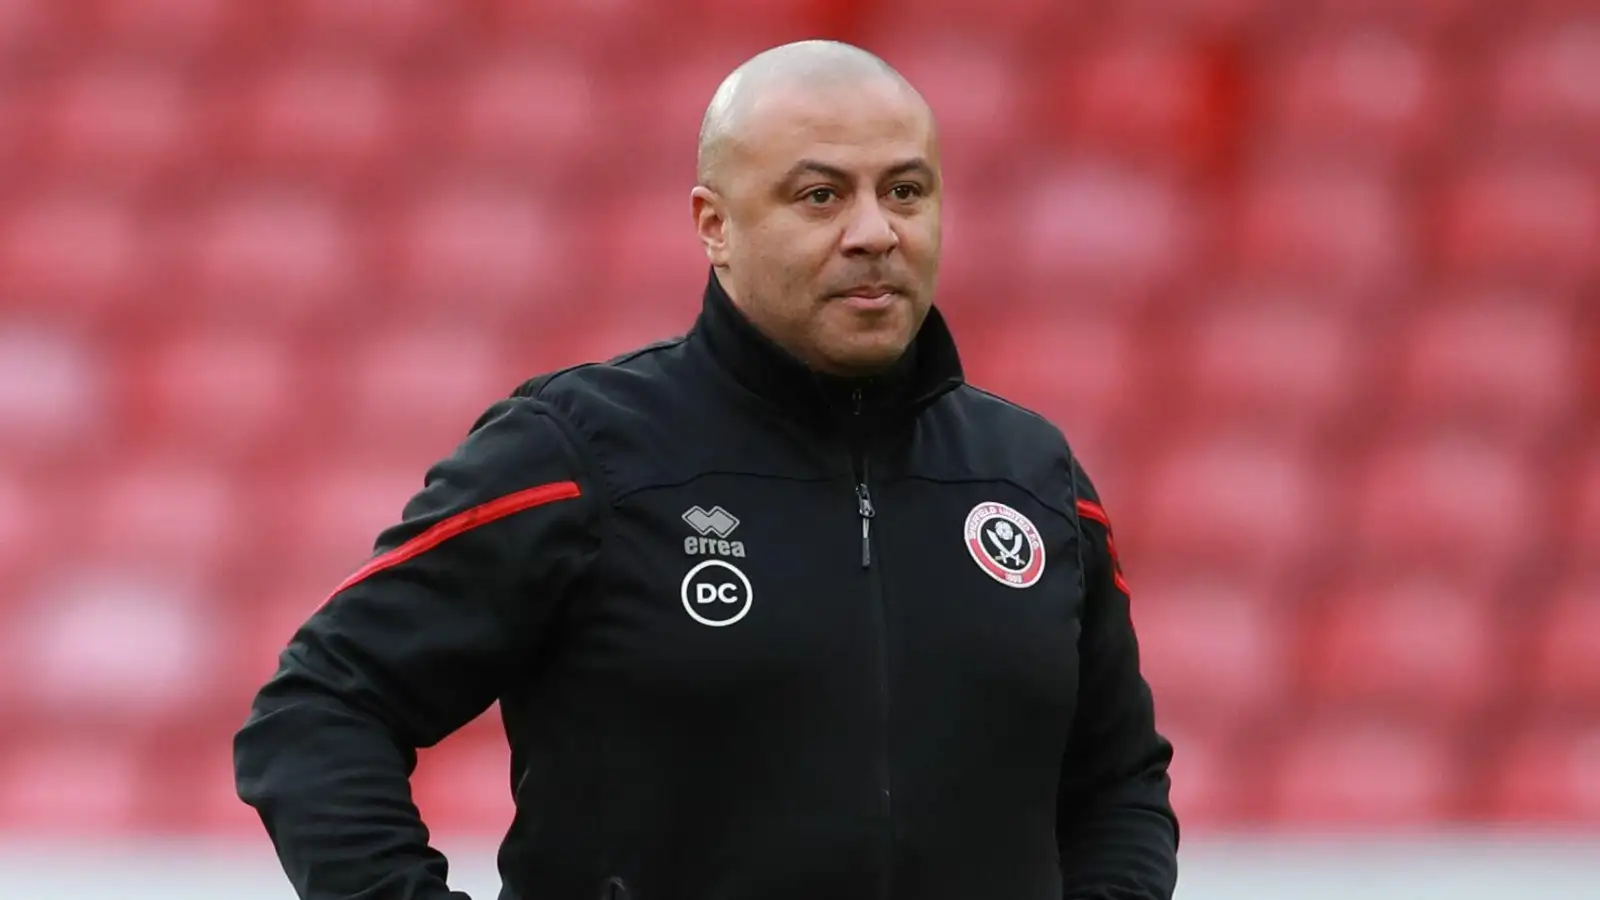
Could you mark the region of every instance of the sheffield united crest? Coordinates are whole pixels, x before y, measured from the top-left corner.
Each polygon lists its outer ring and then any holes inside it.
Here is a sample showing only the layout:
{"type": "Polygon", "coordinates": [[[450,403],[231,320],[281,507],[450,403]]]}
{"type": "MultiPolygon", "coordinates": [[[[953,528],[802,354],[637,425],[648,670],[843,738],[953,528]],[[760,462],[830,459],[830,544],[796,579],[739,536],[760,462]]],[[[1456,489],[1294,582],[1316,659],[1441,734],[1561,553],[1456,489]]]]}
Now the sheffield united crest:
{"type": "Polygon", "coordinates": [[[968,515],[964,527],[965,543],[975,563],[986,573],[1001,583],[1013,588],[1027,588],[1038,582],[1046,563],[1043,542],[1036,527],[1028,518],[1009,506],[995,502],[986,502],[974,507],[968,515]]]}

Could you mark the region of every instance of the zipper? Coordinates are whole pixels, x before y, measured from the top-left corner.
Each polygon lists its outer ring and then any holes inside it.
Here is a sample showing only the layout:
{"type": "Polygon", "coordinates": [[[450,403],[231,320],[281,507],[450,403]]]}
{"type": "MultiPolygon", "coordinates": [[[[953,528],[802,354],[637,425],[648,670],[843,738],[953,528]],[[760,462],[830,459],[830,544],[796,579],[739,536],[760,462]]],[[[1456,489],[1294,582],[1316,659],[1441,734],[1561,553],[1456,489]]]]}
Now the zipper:
{"type": "Polygon", "coordinates": [[[860,423],[863,407],[863,392],[858,388],[852,392],[852,415],[858,420],[851,439],[851,454],[852,474],[856,480],[854,488],[861,528],[861,565],[863,569],[871,569],[871,522],[877,513],[870,494],[870,458],[863,445],[864,436],[860,423]]]}
{"type": "Polygon", "coordinates": [[[871,524],[877,513],[870,494],[870,455],[867,451],[860,419],[863,411],[863,396],[860,388],[852,392],[853,415],[856,419],[851,454],[852,473],[856,478],[855,491],[858,517],[861,523],[861,566],[868,576],[876,628],[879,638],[878,667],[878,688],[880,707],[879,775],[883,821],[883,834],[880,863],[879,898],[889,900],[893,891],[893,865],[894,821],[890,737],[891,698],[889,664],[888,613],[881,580],[881,567],[872,567],[871,524]]]}
{"type": "Polygon", "coordinates": [[[871,539],[870,529],[871,521],[875,516],[875,509],[872,502],[867,482],[866,464],[864,459],[862,479],[856,486],[856,493],[858,504],[858,514],[861,520],[861,563],[863,570],[871,567],[871,539]]]}

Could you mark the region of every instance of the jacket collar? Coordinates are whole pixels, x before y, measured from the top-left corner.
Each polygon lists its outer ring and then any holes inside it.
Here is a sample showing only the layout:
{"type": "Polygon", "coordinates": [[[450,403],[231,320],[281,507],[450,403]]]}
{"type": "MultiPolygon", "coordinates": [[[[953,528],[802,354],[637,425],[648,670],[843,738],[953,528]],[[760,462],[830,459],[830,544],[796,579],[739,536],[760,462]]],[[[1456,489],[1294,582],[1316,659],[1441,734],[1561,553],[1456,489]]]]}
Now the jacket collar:
{"type": "Polygon", "coordinates": [[[757,329],[728,296],[712,269],[705,289],[702,310],[690,335],[704,341],[715,364],[745,388],[785,412],[816,422],[835,422],[854,411],[880,419],[911,415],[964,382],[963,370],[954,339],[937,308],[931,308],[906,354],[887,372],[870,377],[848,378],[816,372],[757,329]]]}

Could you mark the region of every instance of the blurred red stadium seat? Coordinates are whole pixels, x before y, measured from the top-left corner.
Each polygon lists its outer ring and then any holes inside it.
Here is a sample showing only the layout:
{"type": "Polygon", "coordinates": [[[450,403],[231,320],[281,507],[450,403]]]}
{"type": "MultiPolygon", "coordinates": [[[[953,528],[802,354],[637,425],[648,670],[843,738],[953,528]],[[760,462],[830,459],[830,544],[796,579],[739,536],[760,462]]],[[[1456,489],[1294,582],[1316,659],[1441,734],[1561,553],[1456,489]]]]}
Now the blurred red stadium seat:
{"type": "Polygon", "coordinates": [[[1498,689],[1496,661],[1509,655],[1492,595],[1470,584],[1456,585],[1443,578],[1412,576],[1389,582],[1359,581],[1331,595],[1323,608],[1307,621],[1305,663],[1308,703],[1341,711],[1378,710],[1413,721],[1459,722],[1489,705],[1498,689]]]}
{"type": "MultiPolygon", "coordinates": [[[[25,578],[31,571],[39,555],[43,552],[51,530],[40,527],[45,524],[42,514],[48,509],[44,492],[36,492],[31,482],[9,467],[0,466],[0,584],[18,585],[26,583],[25,578]]],[[[8,598],[6,593],[0,591],[0,609],[8,598]]]]}
{"type": "Polygon", "coordinates": [[[1442,433],[1421,438],[1400,434],[1370,452],[1347,489],[1352,504],[1348,553],[1381,571],[1400,566],[1428,565],[1489,580],[1504,575],[1508,568],[1527,561],[1546,538],[1548,519],[1532,461],[1512,448],[1464,436],[1442,433]]]}
{"type": "MultiPolygon", "coordinates": [[[[505,343],[487,329],[396,325],[369,331],[358,342],[338,348],[339,365],[324,401],[334,409],[335,429],[350,434],[356,448],[372,447],[387,441],[448,449],[465,436],[469,427],[489,405],[509,394],[523,378],[505,343]]],[[[328,435],[331,443],[338,443],[339,434],[328,435]]]]}
{"type": "Polygon", "coordinates": [[[26,46],[37,46],[50,36],[51,26],[58,24],[50,15],[58,7],[35,0],[0,0],[0,52],[13,53],[26,46]]]}
{"type": "Polygon", "coordinates": [[[71,69],[46,86],[37,106],[40,113],[36,134],[46,160],[71,183],[123,187],[143,187],[192,162],[204,144],[196,131],[187,77],[176,67],[145,62],[108,61],[87,63],[71,69]]]}
{"type": "Polygon", "coordinates": [[[1436,237],[1439,259],[1448,270],[1470,276],[1518,278],[1533,284],[1569,285],[1595,273],[1598,260],[1593,248],[1600,245],[1600,181],[1591,165],[1533,155],[1473,161],[1463,166],[1441,199],[1436,237]]]}
{"type": "Polygon", "coordinates": [[[1132,517],[1139,522],[1139,533],[1163,559],[1216,564],[1241,573],[1272,577],[1298,565],[1327,535],[1335,509],[1313,455],[1294,445],[1220,427],[1198,433],[1171,436],[1163,451],[1145,468],[1132,517]]]}
{"type": "Polygon", "coordinates": [[[307,390],[311,385],[300,350],[287,337],[255,329],[193,327],[181,320],[154,340],[140,342],[120,378],[129,395],[129,434],[151,446],[208,459],[228,461],[261,461],[275,458],[287,449],[295,429],[305,424],[307,390]]]}
{"type": "Polygon", "coordinates": [[[6,664],[27,677],[29,683],[28,712],[36,721],[157,733],[170,719],[205,699],[218,656],[222,651],[214,611],[206,602],[205,587],[185,572],[175,571],[154,575],[135,569],[121,571],[89,566],[70,554],[56,557],[57,570],[40,578],[31,597],[12,609],[5,633],[8,657],[6,664]]]}
{"type": "Polygon", "coordinates": [[[1278,271],[1241,271],[1236,267],[1219,267],[1208,280],[1194,290],[1200,296],[1187,305],[1197,313],[1203,313],[1211,307],[1267,308],[1277,306],[1322,311],[1346,319],[1365,334],[1371,329],[1380,328],[1388,312],[1398,306],[1410,303],[1413,289],[1401,285],[1342,283],[1338,280],[1297,276],[1288,268],[1278,271]]]}
{"type": "Polygon", "coordinates": [[[1529,0],[1526,6],[1530,20],[1537,22],[1566,22],[1578,27],[1584,27],[1594,20],[1592,3],[1587,0],[1529,0]]]}
{"type": "Polygon", "coordinates": [[[1564,584],[1558,585],[1549,598],[1529,612],[1529,625],[1533,640],[1533,658],[1528,680],[1531,689],[1529,698],[1534,704],[1554,710],[1580,714],[1600,713],[1600,568],[1593,575],[1576,577],[1564,584]]]}
{"type": "Polygon", "coordinates": [[[1280,829],[1364,829],[1386,831],[1439,827],[1459,817],[1465,773],[1450,735],[1382,718],[1308,722],[1289,731],[1279,746],[1277,764],[1266,768],[1268,820],[1280,829]]]}
{"type": "Polygon", "coordinates": [[[56,316],[73,316],[80,324],[103,319],[135,298],[143,280],[151,274],[153,249],[133,205],[112,193],[63,187],[16,198],[0,209],[0,289],[10,310],[44,310],[56,316]]]}
{"type": "Polygon", "coordinates": [[[1339,307],[1307,298],[1236,297],[1222,291],[1197,308],[1175,336],[1176,351],[1163,360],[1185,392],[1185,415],[1203,421],[1230,420],[1291,437],[1354,427],[1352,419],[1369,366],[1370,344],[1358,331],[1356,320],[1339,307]]]}
{"type": "Polygon", "coordinates": [[[467,5],[433,2],[429,0],[389,0],[351,3],[346,0],[280,0],[278,7],[287,19],[295,46],[345,53],[377,52],[391,54],[417,51],[431,42],[454,35],[457,23],[452,19],[468,9],[467,5]]]}
{"type": "Polygon", "coordinates": [[[1486,80],[1491,119],[1507,136],[1530,137],[1556,145],[1586,147],[1592,152],[1600,152],[1600,20],[1547,20],[1515,30],[1507,40],[1491,53],[1486,80]]]}
{"type": "Polygon", "coordinates": [[[1446,65],[1427,44],[1403,32],[1387,28],[1364,28],[1343,20],[1321,29],[1297,33],[1274,51],[1258,77],[1266,92],[1266,129],[1281,151],[1311,157],[1334,157],[1378,165],[1403,164],[1422,158],[1437,144],[1453,110],[1446,65]]]}
{"type": "Polygon", "coordinates": [[[1417,237],[1403,184],[1379,172],[1338,163],[1284,162],[1267,162],[1241,181],[1232,223],[1231,248],[1234,263],[1250,276],[1276,276],[1338,284],[1380,283],[1409,274],[1415,263],[1417,237]]]}
{"type": "Polygon", "coordinates": [[[1570,482],[1559,482],[1557,488],[1567,495],[1563,519],[1567,529],[1567,560],[1573,565],[1595,565],[1595,548],[1600,546],[1600,440],[1588,447],[1587,454],[1575,454],[1575,464],[1570,471],[1570,482]]]}
{"type": "MultiPolygon", "coordinates": [[[[0,86],[0,190],[9,192],[21,178],[23,172],[41,164],[34,158],[37,145],[32,139],[36,132],[34,109],[38,106],[38,91],[25,90],[16,85],[0,86]]],[[[5,52],[1,43],[0,52],[5,52]]]]}
{"type": "Polygon", "coordinates": [[[600,106],[610,118],[600,123],[605,129],[594,133],[592,152],[605,163],[609,182],[615,190],[639,184],[649,190],[677,186],[684,197],[693,184],[699,125],[713,94],[728,72],[745,58],[753,47],[713,40],[693,55],[684,55],[677,46],[647,52],[621,66],[598,68],[594,71],[600,106]]]}
{"type": "MultiPolygon", "coordinates": [[[[1055,37],[1068,33],[1059,27],[1066,23],[1062,20],[1081,13],[1080,4],[1064,4],[1050,0],[994,0],[988,3],[976,4],[960,0],[881,0],[864,11],[874,33],[881,33],[896,26],[914,31],[918,22],[938,22],[942,28],[930,29],[936,33],[964,35],[978,41],[1006,40],[1020,45],[1028,43],[1028,38],[1055,37]]],[[[875,45],[866,43],[868,50],[875,49],[875,45]]]]}
{"type": "Polygon", "coordinates": [[[143,456],[136,453],[109,469],[82,477],[74,497],[81,530],[76,536],[77,551],[88,557],[111,564],[150,567],[182,577],[202,577],[215,575],[246,548],[248,525],[236,516],[235,485],[230,473],[198,459],[166,454],[143,456]]]}
{"type": "Polygon", "coordinates": [[[239,52],[262,27],[262,6],[228,0],[83,0],[76,22],[81,30],[79,39],[89,45],[111,46],[124,51],[180,58],[200,54],[224,55],[239,52]]]}
{"type": "Polygon", "coordinates": [[[483,28],[486,34],[533,40],[545,46],[569,48],[575,46],[609,52],[636,49],[651,38],[673,43],[684,37],[687,26],[684,19],[646,0],[482,0],[483,28]]]}
{"type": "Polygon", "coordinates": [[[1552,299],[1513,290],[1501,296],[1485,291],[1439,308],[1418,310],[1413,319],[1396,331],[1401,338],[1399,374],[1393,386],[1399,416],[1412,425],[1429,423],[1477,426],[1487,434],[1541,438],[1562,425],[1576,412],[1581,384],[1575,322],[1552,299]]]}
{"type": "Polygon", "coordinates": [[[136,758],[101,730],[75,729],[54,733],[36,730],[13,735],[0,748],[0,829],[14,836],[23,835],[33,838],[92,835],[114,835],[136,828],[141,820],[141,777],[136,758]]]}
{"type": "Polygon", "coordinates": [[[1268,583],[1235,577],[1226,578],[1134,572],[1132,614],[1140,645],[1143,671],[1158,699],[1162,716],[1171,713],[1180,721],[1203,722],[1215,730],[1257,721],[1291,698],[1292,679],[1287,654],[1293,610],[1274,596],[1268,583]]]}
{"type": "Polygon", "coordinates": [[[429,115],[440,115],[449,126],[441,129],[454,157],[509,174],[521,170],[554,180],[579,174],[579,165],[594,153],[594,130],[604,118],[596,85],[598,74],[578,56],[517,47],[472,60],[457,73],[442,108],[426,110],[429,115]]]}
{"type": "MultiPolygon", "coordinates": [[[[1276,22],[1274,0],[1124,0],[1110,9],[1111,14],[1121,21],[1154,31],[1170,29],[1193,34],[1209,39],[1269,31],[1276,22]]],[[[1097,11],[1093,4],[1062,4],[1067,8],[1097,11]]]]}
{"type": "Polygon", "coordinates": [[[1174,145],[1193,139],[1207,127],[1210,113],[1208,61],[1201,45],[1182,40],[1176,33],[1132,29],[1099,37],[1091,54],[1073,66],[1075,77],[1069,87],[1074,120],[1091,143],[1098,143],[1097,138],[1109,141],[1105,149],[1120,152],[1175,152],[1174,145]]]}
{"type": "Polygon", "coordinates": [[[0,323],[0,465],[69,459],[95,445],[109,430],[112,411],[108,408],[111,377],[105,360],[89,341],[65,328],[33,327],[20,323],[12,327],[0,323]]]}
{"type": "Polygon", "coordinates": [[[609,301],[624,309],[647,309],[660,303],[673,303],[678,308],[698,312],[697,301],[706,284],[710,265],[695,233],[689,194],[690,181],[684,180],[678,188],[658,188],[640,195],[623,191],[594,206],[584,221],[585,237],[584,254],[589,258],[612,258],[629,261],[626,265],[609,266],[594,275],[586,300],[590,307],[584,318],[594,314],[592,306],[609,301]]]}
{"type": "Polygon", "coordinates": [[[1485,793],[1490,817],[1504,825],[1575,826],[1591,828],[1600,821],[1600,729],[1591,717],[1578,721],[1524,722],[1506,730],[1504,746],[1496,760],[1497,768],[1489,780],[1485,793]]]}
{"type": "MultiPolygon", "coordinates": [[[[947,174],[938,288],[934,301],[956,329],[962,321],[982,322],[993,316],[996,304],[1003,304],[1009,309],[1040,304],[1059,306],[1071,300],[1084,300],[1047,284],[1035,291],[1024,285],[1008,285],[1002,288],[996,286],[994,261],[1007,257],[1015,239],[1016,220],[1005,216],[967,215],[988,208],[981,187],[981,177],[975,180],[970,172],[947,174]]],[[[961,340],[963,332],[957,330],[957,339],[961,340]]]]}
{"type": "Polygon", "coordinates": [[[410,306],[467,311],[485,325],[521,316],[539,316],[573,288],[577,261],[570,211],[561,210],[551,198],[489,179],[471,179],[434,184],[413,195],[385,238],[399,279],[397,291],[410,306]]]}
{"type": "Polygon", "coordinates": [[[282,60],[253,71],[243,83],[212,99],[211,114],[217,118],[229,155],[267,172],[295,175],[332,176],[346,181],[385,169],[395,148],[404,145],[406,120],[399,108],[387,72],[375,65],[341,53],[282,60]]]}
{"type": "Polygon", "coordinates": [[[1040,67],[1039,107],[1049,132],[1037,136],[1095,152],[1135,158],[1152,165],[1193,167],[1208,161],[1223,133],[1220,61],[1202,44],[1180,29],[1123,28],[1100,36],[1080,53],[1061,54],[1040,67]]]}
{"type": "Polygon", "coordinates": [[[256,811],[238,798],[231,749],[233,733],[244,723],[248,705],[235,707],[231,719],[191,728],[185,735],[184,747],[162,746],[144,756],[141,776],[149,818],[177,834],[201,834],[222,839],[256,839],[262,832],[262,823],[256,811]]]}
{"type": "Polygon", "coordinates": [[[746,41],[752,55],[764,47],[798,39],[797,33],[816,32],[819,21],[828,11],[828,7],[838,5],[831,0],[686,0],[672,15],[679,23],[694,23],[699,28],[724,32],[734,30],[746,41]]]}
{"type": "Polygon", "coordinates": [[[1045,169],[1016,189],[1008,206],[1018,221],[1019,244],[1011,250],[1024,278],[1055,285],[1067,291],[1078,285],[1114,285],[1159,283],[1180,273],[1199,250],[1200,236],[1193,199],[1176,184],[1162,176],[1091,160],[1077,160],[1045,169]]]}
{"type": "Polygon", "coordinates": [[[181,227],[183,263],[180,292],[165,301],[176,307],[169,315],[191,302],[199,307],[189,314],[200,320],[225,324],[276,324],[296,327],[345,315],[365,285],[364,235],[355,229],[347,211],[324,193],[262,186],[217,196],[181,227]]]}
{"type": "MultiPolygon", "coordinates": [[[[68,457],[64,465],[52,461],[13,463],[0,459],[0,615],[12,607],[26,607],[40,581],[48,576],[74,551],[82,525],[82,513],[67,502],[81,482],[82,460],[68,457]]],[[[11,688],[26,692],[29,683],[24,678],[11,688]]],[[[0,699],[6,691],[0,688],[0,699]]]]}
{"type": "Polygon", "coordinates": [[[1278,7],[1284,15],[1272,24],[1281,30],[1325,31],[1343,26],[1350,29],[1384,29],[1446,49],[1472,46],[1471,42],[1485,31],[1495,26],[1496,0],[1306,0],[1292,8],[1278,7]]]}

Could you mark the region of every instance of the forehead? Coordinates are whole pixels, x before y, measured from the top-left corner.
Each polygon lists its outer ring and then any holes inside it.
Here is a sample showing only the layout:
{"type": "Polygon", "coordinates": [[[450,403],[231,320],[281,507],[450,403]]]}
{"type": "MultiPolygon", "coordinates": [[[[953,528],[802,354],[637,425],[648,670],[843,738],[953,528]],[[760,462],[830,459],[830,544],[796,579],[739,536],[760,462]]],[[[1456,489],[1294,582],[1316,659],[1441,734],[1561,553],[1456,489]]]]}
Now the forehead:
{"type": "Polygon", "coordinates": [[[750,106],[739,129],[742,154],[759,169],[787,170],[796,161],[807,158],[825,159],[842,166],[869,166],[878,161],[889,162],[912,156],[932,157],[933,122],[925,105],[915,94],[890,81],[851,85],[788,87],[772,90],[750,106]]]}

